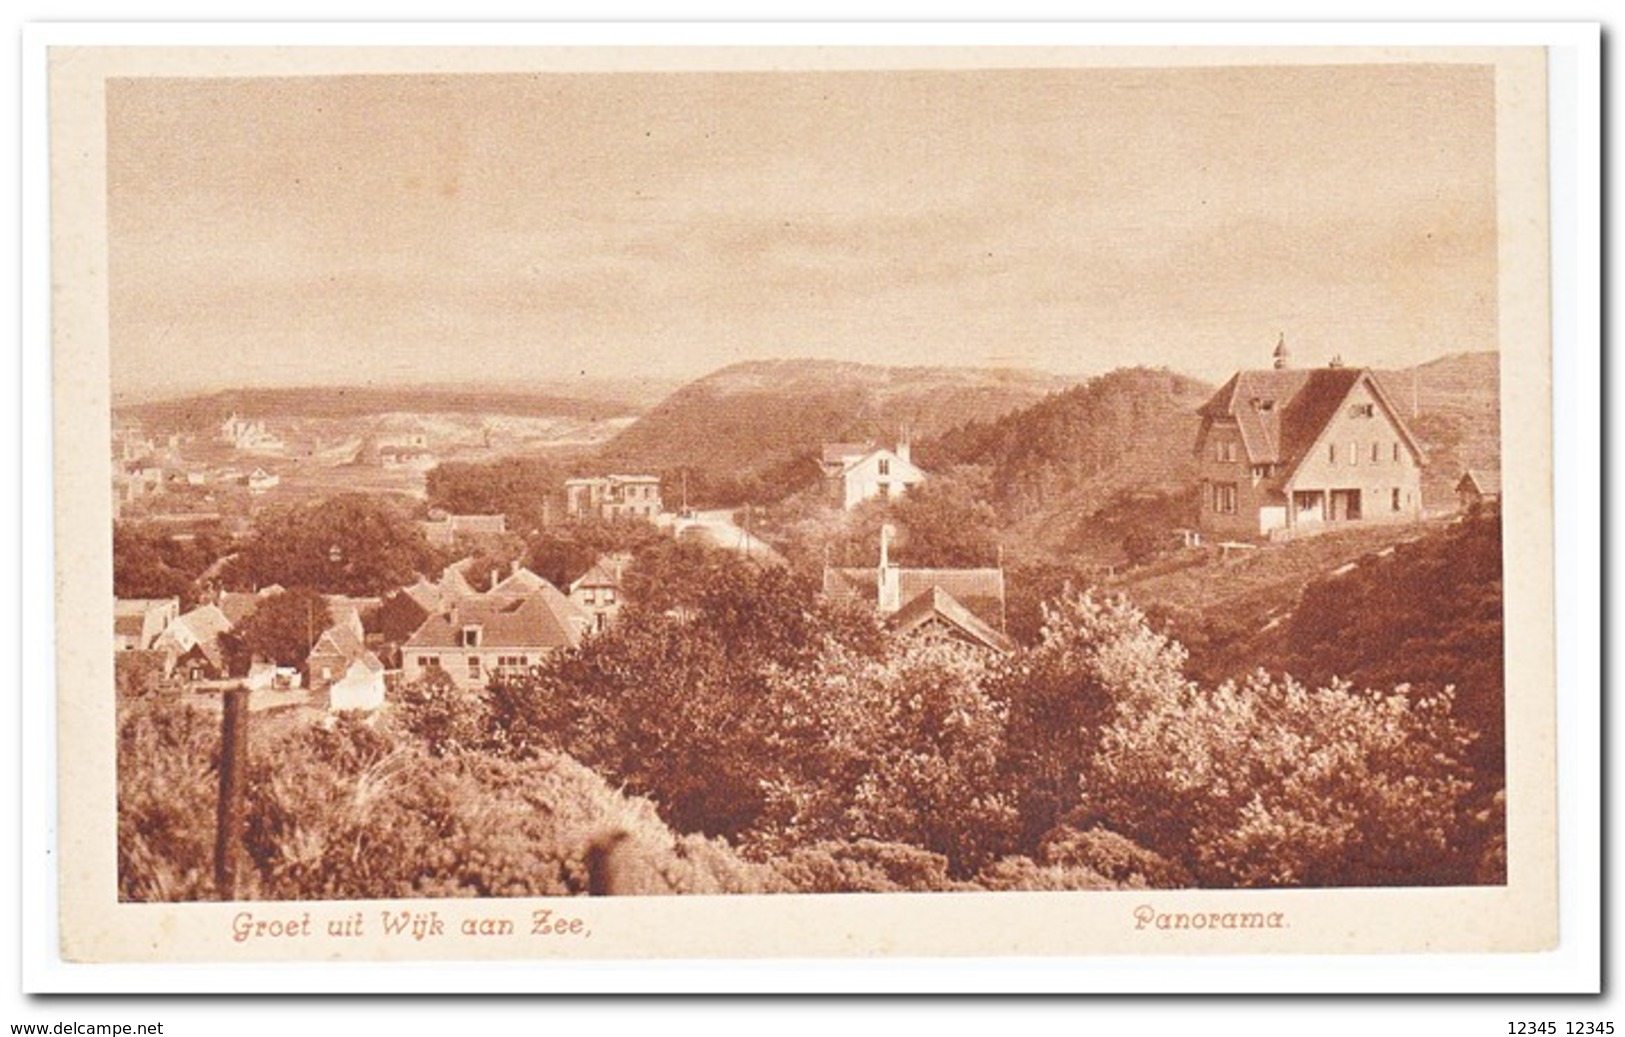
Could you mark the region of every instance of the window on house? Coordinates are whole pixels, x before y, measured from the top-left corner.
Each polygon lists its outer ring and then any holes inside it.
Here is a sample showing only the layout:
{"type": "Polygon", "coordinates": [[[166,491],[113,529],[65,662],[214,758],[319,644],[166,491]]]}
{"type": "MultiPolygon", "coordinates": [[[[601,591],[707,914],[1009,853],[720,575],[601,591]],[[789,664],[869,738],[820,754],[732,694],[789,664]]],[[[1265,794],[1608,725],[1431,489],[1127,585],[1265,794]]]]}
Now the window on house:
{"type": "Polygon", "coordinates": [[[1336,443],[1328,443],[1328,463],[1335,464],[1337,460],[1336,443]]]}
{"type": "Polygon", "coordinates": [[[438,656],[422,656],[419,660],[419,666],[420,670],[427,670],[439,668],[440,660],[438,656]]]}
{"type": "Polygon", "coordinates": [[[481,662],[479,656],[469,656],[467,659],[468,675],[471,680],[478,680],[481,676],[481,662]]]}
{"type": "Polygon", "coordinates": [[[1397,487],[1392,489],[1391,494],[1391,510],[1397,512],[1401,510],[1401,489],[1397,487]]]}
{"type": "Polygon", "coordinates": [[[1357,465],[1359,462],[1359,451],[1357,443],[1351,441],[1350,445],[1349,456],[1351,465],[1357,465]]]}
{"type": "Polygon", "coordinates": [[[1350,415],[1354,417],[1360,417],[1369,418],[1374,416],[1374,404],[1369,403],[1356,403],[1350,407],[1350,415]]]}
{"type": "Polygon", "coordinates": [[[1214,511],[1221,513],[1235,513],[1237,509],[1237,486],[1233,483],[1219,483],[1214,485],[1214,511]]]}
{"type": "Polygon", "coordinates": [[[615,592],[613,588],[605,588],[602,593],[602,604],[607,605],[612,605],[615,601],[615,592]]]}
{"type": "Polygon", "coordinates": [[[1371,445],[1370,455],[1372,464],[1380,462],[1380,444],[1374,441],[1371,445]]]}
{"type": "Polygon", "coordinates": [[[1401,458],[1400,451],[1400,445],[1396,440],[1392,445],[1392,458],[1395,463],[1399,462],[1401,458]]]}
{"type": "Polygon", "coordinates": [[[882,458],[878,462],[878,474],[885,476],[890,474],[890,466],[889,459],[882,458]]]}
{"type": "Polygon", "coordinates": [[[471,625],[462,627],[460,634],[460,646],[465,647],[478,647],[480,644],[480,636],[481,630],[479,626],[475,625],[471,625]]]}

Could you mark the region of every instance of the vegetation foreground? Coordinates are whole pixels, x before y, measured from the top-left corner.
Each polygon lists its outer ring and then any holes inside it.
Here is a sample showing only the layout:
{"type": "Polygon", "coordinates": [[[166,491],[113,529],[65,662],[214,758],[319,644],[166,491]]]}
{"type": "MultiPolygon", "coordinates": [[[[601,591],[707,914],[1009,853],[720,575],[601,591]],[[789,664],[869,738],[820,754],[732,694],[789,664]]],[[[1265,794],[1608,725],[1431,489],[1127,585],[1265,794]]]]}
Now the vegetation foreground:
{"type": "MultiPolygon", "coordinates": [[[[660,576],[610,630],[476,696],[433,678],[403,686],[383,717],[314,727],[255,713],[247,803],[248,896],[267,899],[562,895],[590,890],[589,857],[609,839],[620,845],[617,891],[647,894],[1474,884],[1506,881],[1497,673],[1462,691],[1438,683],[1382,684],[1377,691],[1316,675],[1313,686],[1261,669],[1232,680],[1192,679],[1186,650],[1125,599],[1065,593],[1044,606],[1038,637],[1007,657],[938,642],[884,637],[872,614],[821,600],[812,580],[677,544],[660,576]]],[[[123,900],[210,899],[219,736],[218,715],[160,693],[121,697],[119,724],[119,876],[123,900]]],[[[1295,622],[1340,632],[1339,614],[1368,616],[1358,631],[1367,657],[1391,660],[1359,676],[1390,681],[1408,664],[1403,616],[1368,609],[1387,581],[1377,569],[1306,590],[1295,622]]],[[[1413,548],[1419,560],[1471,576],[1438,593],[1500,592],[1495,530],[1479,518],[1413,548]]],[[[1449,648],[1470,659],[1501,643],[1498,611],[1449,648]]],[[[1430,675],[1452,672],[1434,652],[1416,665],[1430,675]]]]}

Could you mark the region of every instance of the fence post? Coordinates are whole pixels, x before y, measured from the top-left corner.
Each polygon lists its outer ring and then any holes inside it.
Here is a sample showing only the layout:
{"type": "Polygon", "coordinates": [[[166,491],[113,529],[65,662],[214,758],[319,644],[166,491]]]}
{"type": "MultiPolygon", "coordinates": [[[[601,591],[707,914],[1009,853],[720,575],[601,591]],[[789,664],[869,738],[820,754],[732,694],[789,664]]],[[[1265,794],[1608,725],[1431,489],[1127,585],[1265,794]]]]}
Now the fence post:
{"type": "Polygon", "coordinates": [[[247,758],[248,704],[249,690],[239,685],[224,690],[221,738],[215,855],[215,883],[220,901],[238,900],[244,817],[244,802],[247,758]]]}

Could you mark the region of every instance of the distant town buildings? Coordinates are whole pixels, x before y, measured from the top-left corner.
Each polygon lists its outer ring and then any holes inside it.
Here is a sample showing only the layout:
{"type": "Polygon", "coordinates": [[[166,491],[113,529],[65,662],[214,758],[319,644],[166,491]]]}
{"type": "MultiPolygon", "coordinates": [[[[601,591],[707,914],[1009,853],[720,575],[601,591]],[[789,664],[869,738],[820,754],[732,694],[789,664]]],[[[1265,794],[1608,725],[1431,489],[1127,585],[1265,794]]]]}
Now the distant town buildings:
{"type": "Polygon", "coordinates": [[[1304,533],[1347,523],[1414,520],[1423,516],[1420,477],[1426,457],[1399,410],[1369,369],[1347,368],[1338,363],[1320,369],[1292,369],[1284,339],[1276,346],[1273,369],[1238,371],[1199,411],[1202,420],[1195,447],[1201,470],[1199,529],[1206,533],[1244,539],[1304,533]]]}
{"type": "Polygon", "coordinates": [[[571,478],[564,482],[566,515],[576,518],[597,518],[610,521],[625,518],[652,520],[663,512],[660,477],[649,475],[609,475],[600,477],[571,478]]]}
{"type": "Polygon", "coordinates": [[[218,435],[219,440],[230,445],[237,450],[261,453],[280,453],[286,449],[286,444],[268,430],[263,420],[250,420],[241,418],[234,412],[220,424],[218,435]]]}
{"type": "Polygon", "coordinates": [[[820,462],[829,501],[837,507],[849,510],[869,499],[893,499],[926,479],[926,473],[912,463],[910,444],[905,440],[897,443],[895,449],[878,448],[870,444],[845,443],[827,444],[823,447],[820,462]]]}

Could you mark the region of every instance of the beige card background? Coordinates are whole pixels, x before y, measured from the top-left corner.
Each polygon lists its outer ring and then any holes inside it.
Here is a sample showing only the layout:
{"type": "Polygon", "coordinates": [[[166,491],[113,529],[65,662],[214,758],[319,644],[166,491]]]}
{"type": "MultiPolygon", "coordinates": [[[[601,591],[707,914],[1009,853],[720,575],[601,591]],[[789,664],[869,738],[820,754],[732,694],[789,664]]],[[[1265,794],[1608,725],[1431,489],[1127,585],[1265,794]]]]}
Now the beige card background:
{"type": "Polygon", "coordinates": [[[1554,665],[1545,57],[1539,48],[1110,49],[394,49],[54,48],[49,52],[58,629],[89,632],[58,641],[59,858],[61,954],[75,961],[210,961],[449,958],[1231,953],[1537,950],[1556,942],[1554,665]],[[104,80],[117,76],[233,76],[391,72],[741,68],[765,69],[1366,63],[1457,62],[1493,65],[1496,73],[1503,471],[1511,493],[1504,511],[1509,881],[1504,888],[1305,891],[1187,891],[880,895],[274,904],[121,905],[116,898],[113,672],[105,635],[111,626],[110,460],[104,80]],[[424,940],[384,938],[373,924],[364,940],[325,938],[326,924],[360,911],[436,911],[448,935],[424,940]],[[1279,929],[1163,931],[1136,928],[1135,911],[1144,905],[1160,912],[1265,912],[1279,915],[1279,929]],[[246,910],[259,920],[309,921],[309,938],[235,940],[232,923],[246,910]],[[582,918],[591,938],[559,940],[529,934],[537,909],[582,918]],[[457,935],[462,920],[512,919],[516,933],[495,939],[457,935]]]}

